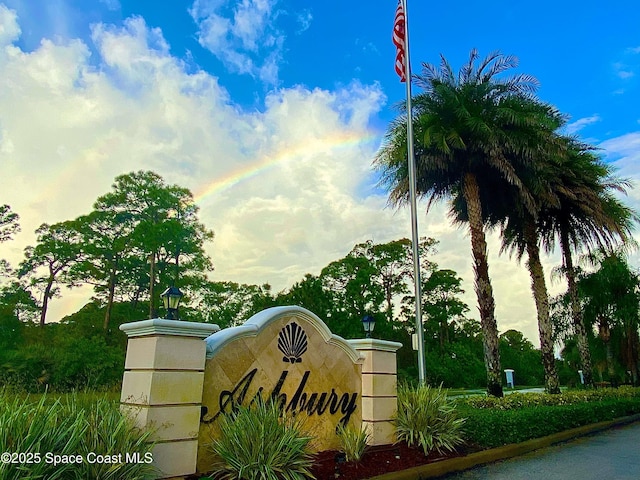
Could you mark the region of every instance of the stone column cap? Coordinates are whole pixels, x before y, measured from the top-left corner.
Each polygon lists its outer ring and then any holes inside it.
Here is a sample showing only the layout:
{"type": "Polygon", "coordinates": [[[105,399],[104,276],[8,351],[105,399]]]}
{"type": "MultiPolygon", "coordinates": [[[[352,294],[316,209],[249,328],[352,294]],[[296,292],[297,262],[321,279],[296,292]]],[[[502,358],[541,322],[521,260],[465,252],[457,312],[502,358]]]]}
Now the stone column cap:
{"type": "Polygon", "coordinates": [[[129,337],[134,337],[156,335],[182,336],[202,338],[203,339],[220,330],[219,326],[215,324],[193,322],[155,318],[123,324],[119,328],[129,337]]]}
{"type": "Polygon", "coordinates": [[[395,352],[404,345],[402,343],[378,339],[368,338],[361,339],[355,339],[347,340],[357,351],[366,350],[372,350],[390,352],[395,352]]]}

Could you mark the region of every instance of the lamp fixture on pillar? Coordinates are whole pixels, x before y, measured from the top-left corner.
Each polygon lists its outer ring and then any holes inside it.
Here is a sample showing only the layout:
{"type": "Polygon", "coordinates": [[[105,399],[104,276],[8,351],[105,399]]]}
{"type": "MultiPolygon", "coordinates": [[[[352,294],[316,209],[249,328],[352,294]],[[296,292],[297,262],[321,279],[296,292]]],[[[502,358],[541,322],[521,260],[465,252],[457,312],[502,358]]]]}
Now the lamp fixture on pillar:
{"type": "Polygon", "coordinates": [[[164,291],[161,295],[166,312],[166,319],[177,320],[179,319],[178,313],[179,305],[183,294],[176,286],[171,286],[164,291]]]}
{"type": "Polygon", "coordinates": [[[370,338],[375,326],[375,318],[371,315],[365,315],[362,320],[366,338],[370,338]]]}

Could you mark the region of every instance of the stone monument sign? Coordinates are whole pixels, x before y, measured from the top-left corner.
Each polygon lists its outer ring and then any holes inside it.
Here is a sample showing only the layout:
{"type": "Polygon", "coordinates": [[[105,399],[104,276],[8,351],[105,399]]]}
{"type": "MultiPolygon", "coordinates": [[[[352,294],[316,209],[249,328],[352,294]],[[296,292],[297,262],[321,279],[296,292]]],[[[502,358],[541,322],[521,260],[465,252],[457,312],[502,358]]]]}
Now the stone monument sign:
{"type": "Polygon", "coordinates": [[[243,325],[219,331],[206,339],[207,359],[205,363],[200,438],[199,465],[208,455],[204,445],[216,436],[216,419],[240,405],[247,406],[259,399],[277,401],[288,414],[303,416],[304,428],[317,439],[314,446],[320,450],[339,448],[336,427],[352,423],[360,427],[362,421],[361,380],[363,358],[349,342],[332,334],[324,323],[312,313],[299,307],[280,307],[266,310],[254,316],[243,325]]]}
{"type": "Polygon", "coordinates": [[[285,413],[302,419],[304,429],[314,438],[312,446],[317,451],[338,449],[340,445],[336,430],[339,424],[368,431],[370,445],[383,445],[395,442],[395,430],[392,420],[397,410],[396,373],[396,351],[402,344],[372,338],[347,340],[333,334],[315,314],[299,306],[271,307],[255,315],[242,325],[221,330],[216,325],[161,319],[153,319],[125,324],[120,327],[129,337],[121,397],[122,409],[132,414],[138,426],[152,429],[154,442],[153,462],[160,471],[160,477],[173,479],[211,470],[212,458],[210,443],[219,435],[217,419],[241,406],[248,406],[260,399],[277,401],[285,413]]]}

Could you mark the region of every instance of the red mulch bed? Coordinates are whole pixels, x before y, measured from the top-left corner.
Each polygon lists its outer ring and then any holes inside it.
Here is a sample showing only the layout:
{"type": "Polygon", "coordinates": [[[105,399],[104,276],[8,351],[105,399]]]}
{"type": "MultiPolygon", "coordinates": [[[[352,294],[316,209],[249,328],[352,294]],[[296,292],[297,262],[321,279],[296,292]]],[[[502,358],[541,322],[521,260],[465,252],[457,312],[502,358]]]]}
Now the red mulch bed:
{"type": "Polygon", "coordinates": [[[398,444],[372,447],[367,450],[359,462],[345,462],[339,451],[328,451],[317,454],[312,472],[317,480],[360,480],[370,478],[387,473],[406,469],[464,455],[463,451],[445,455],[432,452],[426,457],[421,449],[410,447],[403,443],[398,444]]]}
{"type": "MultiPolygon", "coordinates": [[[[458,447],[457,452],[442,455],[432,451],[427,457],[420,448],[409,447],[406,443],[402,442],[397,444],[369,447],[359,462],[345,462],[343,454],[338,451],[327,451],[318,453],[314,457],[314,465],[311,470],[317,480],[359,480],[368,479],[383,474],[407,469],[452,458],[464,456],[480,449],[469,446],[458,447]]],[[[187,480],[194,480],[202,478],[200,475],[187,476],[187,480]]]]}

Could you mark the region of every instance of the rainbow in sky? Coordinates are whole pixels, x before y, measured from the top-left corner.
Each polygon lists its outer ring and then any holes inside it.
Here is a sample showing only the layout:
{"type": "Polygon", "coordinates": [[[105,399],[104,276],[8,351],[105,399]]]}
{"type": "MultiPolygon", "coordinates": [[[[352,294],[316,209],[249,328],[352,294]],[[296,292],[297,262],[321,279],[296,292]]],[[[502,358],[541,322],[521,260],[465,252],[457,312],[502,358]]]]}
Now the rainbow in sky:
{"type": "Polygon", "coordinates": [[[315,150],[324,152],[331,151],[338,154],[340,150],[362,146],[377,141],[380,137],[371,132],[364,134],[359,134],[348,132],[325,137],[321,139],[312,140],[285,148],[271,155],[263,156],[255,161],[231,171],[196,190],[194,194],[194,201],[199,203],[204,199],[212,195],[229,189],[241,182],[259,175],[264,172],[309,154],[315,150]]]}

